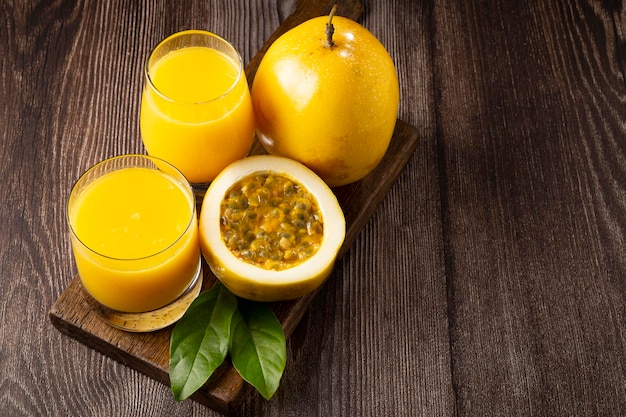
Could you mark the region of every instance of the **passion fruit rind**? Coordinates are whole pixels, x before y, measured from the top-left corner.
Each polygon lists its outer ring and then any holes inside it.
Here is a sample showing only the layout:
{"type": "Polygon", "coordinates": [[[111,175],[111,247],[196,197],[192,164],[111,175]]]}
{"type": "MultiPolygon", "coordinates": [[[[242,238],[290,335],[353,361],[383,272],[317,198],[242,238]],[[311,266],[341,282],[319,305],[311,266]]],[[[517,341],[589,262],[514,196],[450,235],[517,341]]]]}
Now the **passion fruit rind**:
{"type": "Polygon", "coordinates": [[[240,297],[257,301],[278,301],[298,298],[311,292],[320,286],[331,273],[338,253],[345,239],[345,220],[343,212],[333,192],[319,176],[302,164],[289,158],[266,155],[249,156],[231,164],[219,174],[211,184],[204,197],[200,216],[200,240],[202,252],[212,272],[231,292],[240,297]],[[241,254],[233,252],[223,237],[221,227],[223,220],[222,206],[232,187],[246,178],[258,174],[266,175],[271,174],[286,178],[304,188],[315,200],[323,228],[323,235],[316,251],[309,257],[294,265],[278,270],[264,267],[241,258],[241,254]]]}

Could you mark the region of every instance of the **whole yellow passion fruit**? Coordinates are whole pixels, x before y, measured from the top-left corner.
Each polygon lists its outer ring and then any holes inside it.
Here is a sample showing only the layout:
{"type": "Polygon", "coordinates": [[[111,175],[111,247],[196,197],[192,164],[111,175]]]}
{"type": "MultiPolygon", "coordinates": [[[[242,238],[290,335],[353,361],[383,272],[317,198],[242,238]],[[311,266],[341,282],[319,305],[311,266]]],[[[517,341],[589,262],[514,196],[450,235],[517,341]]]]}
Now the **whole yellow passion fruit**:
{"type": "Polygon", "coordinates": [[[399,84],[394,64],[386,49],[376,37],[361,25],[347,18],[336,16],[313,18],[288,31],[277,39],[264,55],[254,79],[251,91],[257,126],[257,136],[268,153],[288,157],[301,162],[313,170],[330,186],[339,186],[360,180],[375,168],[386,152],[396,123],[399,101],[399,84]]]}
{"type": "Polygon", "coordinates": [[[287,158],[268,155],[249,156],[233,163],[223,170],[210,185],[204,197],[199,220],[199,230],[202,253],[213,273],[235,295],[255,301],[277,301],[298,298],[314,290],[321,285],[331,272],[339,250],[345,238],[345,220],[343,212],[333,192],[321,178],[301,163],[287,158]]]}

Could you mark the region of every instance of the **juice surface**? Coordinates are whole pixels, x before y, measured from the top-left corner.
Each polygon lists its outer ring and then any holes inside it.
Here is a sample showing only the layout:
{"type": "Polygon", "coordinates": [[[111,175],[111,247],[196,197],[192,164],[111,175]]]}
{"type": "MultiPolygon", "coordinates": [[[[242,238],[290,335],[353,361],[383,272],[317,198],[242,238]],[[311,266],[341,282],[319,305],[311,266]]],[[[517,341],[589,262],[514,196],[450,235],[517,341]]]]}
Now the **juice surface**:
{"type": "Polygon", "coordinates": [[[213,100],[223,95],[232,87],[238,76],[238,69],[232,61],[225,54],[209,48],[208,47],[189,47],[171,52],[157,62],[151,71],[153,83],[161,93],[174,100],[189,103],[198,103],[213,100]]]}
{"type": "Polygon", "coordinates": [[[113,309],[126,312],[149,311],[167,304],[179,296],[189,285],[198,267],[199,257],[196,222],[193,202],[183,189],[168,176],[156,170],[132,166],[108,173],[89,184],[70,205],[68,213],[73,233],[73,245],[77,266],[84,286],[95,299],[113,309]]]}
{"type": "Polygon", "coordinates": [[[248,86],[245,74],[238,75],[239,68],[230,58],[221,52],[205,47],[188,47],[168,53],[157,61],[149,70],[152,86],[147,82],[143,92],[140,122],[143,142],[149,154],[166,160],[174,165],[193,183],[208,183],[228,164],[245,156],[251,147],[254,134],[254,118],[248,86]]]}
{"type": "Polygon", "coordinates": [[[172,245],[188,226],[191,212],[188,199],[179,187],[172,182],[165,174],[146,168],[126,168],[108,174],[92,183],[81,195],[76,204],[77,209],[72,217],[72,227],[83,243],[94,251],[111,258],[134,259],[149,256],[157,253],[172,245]]]}

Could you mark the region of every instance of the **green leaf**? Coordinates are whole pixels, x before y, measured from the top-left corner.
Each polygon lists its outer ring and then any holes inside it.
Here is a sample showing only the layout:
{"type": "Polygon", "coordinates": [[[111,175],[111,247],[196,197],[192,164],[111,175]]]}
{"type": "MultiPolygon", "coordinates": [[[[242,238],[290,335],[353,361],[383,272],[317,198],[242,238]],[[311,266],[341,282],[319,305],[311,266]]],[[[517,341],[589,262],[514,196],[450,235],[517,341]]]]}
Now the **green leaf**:
{"type": "Polygon", "coordinates": [[[219,284],[199,295],[173,329],[170,341],[170,365],[169,369],[171,388],[176,400],[181,401],[187,398],[200,388],[223,362],[228,353],[231,322],[234,313],[237,309],[237,298],[222,285],[219,284]]]}
{"type": "Polygon", "coordinates": [[[263,397],[269,400],[278,388],[286,363],[286,345],[284,333],[281,324],[273,312],[266,304],[250,302],[240,300],[238,312],[234,314],[231,324],[230,354],[233,365],[242,377],[259,391],[263,397]]]}

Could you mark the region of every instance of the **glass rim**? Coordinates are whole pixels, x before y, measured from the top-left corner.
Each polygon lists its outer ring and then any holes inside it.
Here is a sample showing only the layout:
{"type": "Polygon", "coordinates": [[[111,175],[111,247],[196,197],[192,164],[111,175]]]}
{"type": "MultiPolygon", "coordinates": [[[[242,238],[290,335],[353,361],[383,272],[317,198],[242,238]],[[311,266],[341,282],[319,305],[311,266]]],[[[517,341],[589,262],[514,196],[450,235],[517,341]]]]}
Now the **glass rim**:
{"type": "MultiPolygon", "coordinates": [[[[192,226],[193,222],[196,218],[196,207],[195,196],[191,185],[182,172],[170,163],[160,158],[142,154],[125,154],[107,158],[95,164],[83,172],[74,183],[70,191],[66,207],[66,219],[71,234],[80,244],[85,249],[101,258],[123,262],[139,261],[157,257],[170,249],[182,240],[192,226]],[[190,218],[185,228],[175,240],[164,248],[154,253],[144,256],[129,258],[116,257],[100,253],[99,251],[93,249],[82,240],[75,231],[70,218],[70,207],[77,187],[86,177],[89,173],[93,172],[96,168],[114,161],[124,159],[129,159],[136,158],[145,159],[158,162],[164,164],[174,172],[179,175],[183,181],[179,181],[171,175],[158,168],[158,164],[155,164],[157,167],[156,171],[161,172],[170,177],[181,185],[184,192],[189,198],[191,209],[191,213],[190,218]]],[[[149,167],[142,167],[148,169],[154,169],[149,167]]],[[[105,172],[105,174],[114,170],[105,172]]]]}
{"type": "Polygon", "coordinates": [[[144,62],[144,76],[148,85],[163,99],[172,103],[178,103],[192,105],[203,105],[218,101],[232,92],[240,82],[241,78],[245,73],[243,66],[243,60],[240,54],[232,44],[224,38],[210,31],[195,29],[190,29],[173,33],[162,40],[151,50],[144,62]],[[237,76],[227,90],[220,95],[206,100],[198,101],[187,101],[175,99],[162,92],[155,84],[150,74],[150,63],[151,59],[155,53],[160,47],[174,39],[183,36],[196,34],[213,38],[225,44],[229,50],[236,56],[237,76]]]}

